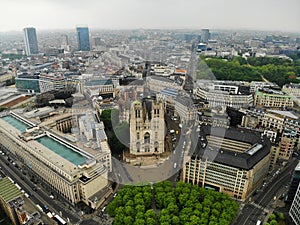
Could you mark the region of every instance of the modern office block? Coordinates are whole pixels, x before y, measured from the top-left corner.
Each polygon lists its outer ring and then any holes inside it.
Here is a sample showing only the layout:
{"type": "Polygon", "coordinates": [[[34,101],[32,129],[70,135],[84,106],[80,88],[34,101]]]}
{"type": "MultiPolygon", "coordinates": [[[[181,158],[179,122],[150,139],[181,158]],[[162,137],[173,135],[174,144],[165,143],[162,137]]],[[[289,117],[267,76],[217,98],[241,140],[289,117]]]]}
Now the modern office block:
{"type": "Polygon", "coordinates": [[[206,43],[207,43],[210,38],[211,34],[210,35],[209,29],[202,29],[201,32],[201,42],[206,43]]]}
{"type": "Polygon", "coordinates": [[[77,27],[76,29],[77,33],[78,45],[78,51],[90,51],[90,46],[89,35],[89,31],[88,27],[77,27]]]}
{"type": "Polygon", "coordinates": [[[300,185],[299,183],[297,191],[294,198],[292,205],[290,209],[289,214],[292,219],[296,225],[300,225],[300,185]]]}
{"type": "Polygon", "coordinates": [[[190,155],[185,156],[183,170],[183,180],[198,186],[229,194],[232,198],[244,201],[263,181],[269,170],[270,156],[270,142],[266,137],[262,137],[258,134],[249,132],[245,133],[235,129],[213,128],[209,126],[201,126],[199,141],[194,153],[190,155]]]}
{"type": "Polygon", "coordinates": [[[292,202],[295,198],[297,191],[300,181],[300,162],[299,162],[294,171],[291,179],[290,186],[288,191],[288,195],[287,202],[292,202]]]}
{"type": "Polygon", "coordinates": [[[26,55],[29,56],[34,54],[38,54],[38,44],[36,32],[36,29],[32,27],[28,27],[23,29],[24,33],[25,51],[26,55]]]}

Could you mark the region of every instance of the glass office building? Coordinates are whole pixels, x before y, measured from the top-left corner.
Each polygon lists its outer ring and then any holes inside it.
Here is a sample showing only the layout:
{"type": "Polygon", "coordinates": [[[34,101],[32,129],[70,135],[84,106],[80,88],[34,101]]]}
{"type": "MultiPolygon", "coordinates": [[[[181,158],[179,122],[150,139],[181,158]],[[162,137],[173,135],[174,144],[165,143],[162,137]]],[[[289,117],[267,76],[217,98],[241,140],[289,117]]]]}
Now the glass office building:
{"type": "Polygon", "coordinates": [[[89,35],[89,31],[88,27],[77,27],[76,29],[77,33],[78,45],[78,51],[90,51],[90,46],[89,35]]]}
{"type": "Polygon", "coordinates": [[[34,54],[38,54],[38,44],[36,32],[36,29],[32,27],[28,27],[23,29],[24,33],[25,51],[26,55],[29,56],[34,54]]]}
{"type": "Polygon", "coordinates": [[[31,93],[40,93],[39,82],[39,76],[33,75],[22,75],[15,78],[15,84],[18,91],[26,92],[31,93]]]}
{"type": "Polygon", "coordinates": [[[298,185],[298,188],[292,203],[289,213],[290,216],[296,225],[300,225],[300,182],[298,185]]]}

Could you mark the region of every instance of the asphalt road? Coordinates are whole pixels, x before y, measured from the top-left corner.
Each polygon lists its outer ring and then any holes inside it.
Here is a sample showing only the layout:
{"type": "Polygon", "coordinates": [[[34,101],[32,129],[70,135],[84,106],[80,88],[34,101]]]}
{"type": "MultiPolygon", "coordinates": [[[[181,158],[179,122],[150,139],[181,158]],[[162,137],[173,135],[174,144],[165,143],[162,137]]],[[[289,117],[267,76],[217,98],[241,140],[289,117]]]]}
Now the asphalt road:
{"type": "Polygon", "coordinates": [[[264,213],[273,206],[274,196],[279,197],[278,194],[281,188],[288,183],[291,179],[292,173],[299,161],[298,159],[292,158],[289,162],[277,176],[272,177],[272,179],[266,182],[270,182],[267,183],[263,190],[253,197],[253,203],[246,203],[236,219],[233,223],[235,225],[256,225],[257,220],[263,221],[265,215],[264,213]]]}
{"type": "Polygon", "coordinates": [[[277,176],[272,179],[270,183],[266,186],[261,194],[263,196],[257,195],[259,196],[254,197],[254,202],[259,205],[263,207],[267,207],[269,203],[273,200],[274,196],[278,197],[280,196],[277,196],[278,191],[291,180],[292,173],[297,165],[299,161],[293,158],[290,162],[277,176]]]}
{"type": "Polygon", "coordinates": [[[7,176],[8,176],[12,178],[15,182],[19,184],[22,189],[27,193],[31,193],[30,199],[36,204],[38,204],[41,206],[47,205],[48,206],[50,211],[54,212],[62,217],[67,221],[68,221],[67,217],[68,218],[72,224],[78,223],[80,219],[76,214],[71,212],[67,210],[63,203],[57,200],[52,200],[49,196],[49,194],[44,191],[41,187],[37,186],[30,181],[29,177],[26,176],[18,169],[9,162],[9,165],[6,164],[8,161],[6,156],[1,155],[0,158],[3,173],[4,171],[7,176]],[[33,191],[31,187],[36,187],[38,191],[33,191]],[[21,178],[22,176],[24,179],[23,181],[21,178]]]}

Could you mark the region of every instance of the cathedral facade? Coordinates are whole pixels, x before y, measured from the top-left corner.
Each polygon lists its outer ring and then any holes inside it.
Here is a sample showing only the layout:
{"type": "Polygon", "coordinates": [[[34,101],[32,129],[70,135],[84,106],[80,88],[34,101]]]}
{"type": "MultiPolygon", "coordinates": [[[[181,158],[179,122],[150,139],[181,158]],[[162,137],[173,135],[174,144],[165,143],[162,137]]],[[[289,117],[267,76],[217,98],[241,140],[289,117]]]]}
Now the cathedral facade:
{"type": "Polygon", "coordinates": [[[148,98],[139,101],[135,101],[131,104],[130,111],[130,116],[129,120],[130,126],[130,154],[137,156],[145,156],[158,155],[164,152],[165,127],[163,103],[154,99],[148,98]]]}

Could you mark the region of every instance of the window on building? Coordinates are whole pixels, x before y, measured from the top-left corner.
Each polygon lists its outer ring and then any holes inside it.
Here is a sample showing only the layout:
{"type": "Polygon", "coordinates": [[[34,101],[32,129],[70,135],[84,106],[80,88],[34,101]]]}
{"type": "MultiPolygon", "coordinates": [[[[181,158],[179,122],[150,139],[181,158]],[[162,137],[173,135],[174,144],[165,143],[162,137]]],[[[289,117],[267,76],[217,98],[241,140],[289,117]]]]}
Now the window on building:
{"type": "Polygon", "coordinates": [[[154,148],[155,150],[153,151],[158,152],[159,143],[156,141],[154,144],[154,148]]]}
{"type": "Polygon", "coordinates": [[[140,118],[140,110],[136,109],[138,110],[135,110],[135,114],[136,118],[140,118]]]}
{"type": "Polygon", "coordinates": [[[147,131],[144,136],[144,142],[145,144],[149,144],[150,142],[150,135],[147,131]]]}

